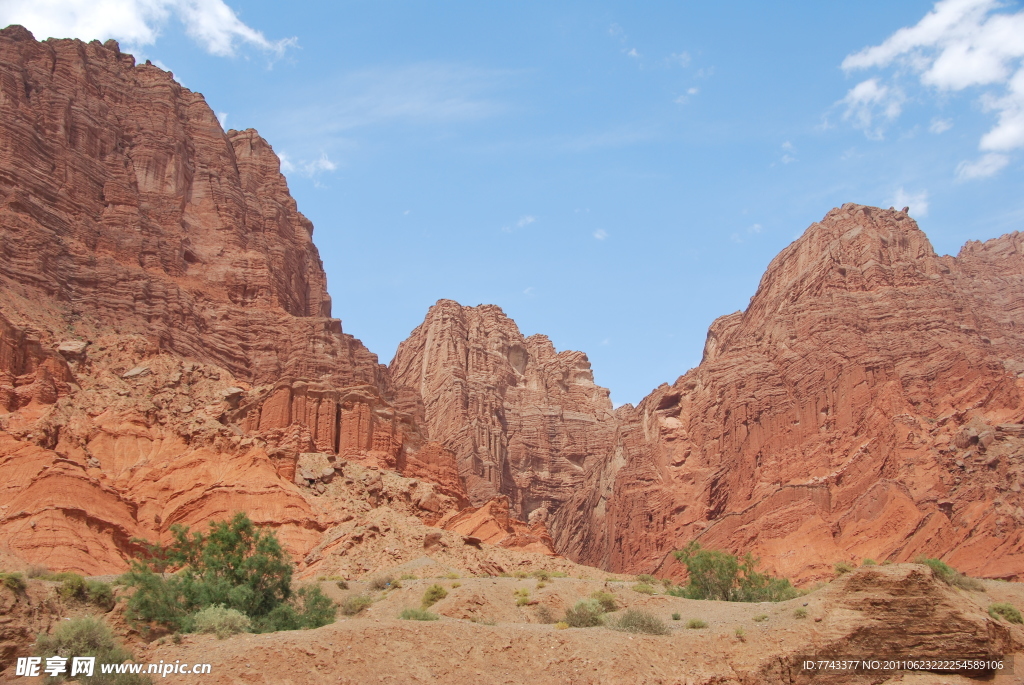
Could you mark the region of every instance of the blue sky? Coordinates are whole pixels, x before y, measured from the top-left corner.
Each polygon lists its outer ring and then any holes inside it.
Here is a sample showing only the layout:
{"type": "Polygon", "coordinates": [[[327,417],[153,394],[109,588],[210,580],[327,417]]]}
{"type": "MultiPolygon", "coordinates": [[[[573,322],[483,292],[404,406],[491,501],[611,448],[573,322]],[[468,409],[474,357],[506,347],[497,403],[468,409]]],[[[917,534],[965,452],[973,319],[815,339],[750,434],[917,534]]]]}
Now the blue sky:
{"type": "Polygon", "coordinates": [[[166,67],[186,86],[202,93],[230,128],[256,128],[278,150],[300,209],[314,222],[337,317],[385,362],[438,298],[501,305],[526,334],[546,333],[559,349],[584,349],[616,404],[638,401],[658,384],[671,381],[699,362],[708,324],[716,317],[745,307],[770,259],[831,208],[846,202],[909,207],[940,253],[956,253],[966,240],[991,238],[1024,227],[1024,11],[1020,3],[968,0],[881,2],[470,2],[311,2],[295,4],[226,0],[0,0],[0,24],[23,23],[38,37],[118,38],[123,48],[166,67]]]}

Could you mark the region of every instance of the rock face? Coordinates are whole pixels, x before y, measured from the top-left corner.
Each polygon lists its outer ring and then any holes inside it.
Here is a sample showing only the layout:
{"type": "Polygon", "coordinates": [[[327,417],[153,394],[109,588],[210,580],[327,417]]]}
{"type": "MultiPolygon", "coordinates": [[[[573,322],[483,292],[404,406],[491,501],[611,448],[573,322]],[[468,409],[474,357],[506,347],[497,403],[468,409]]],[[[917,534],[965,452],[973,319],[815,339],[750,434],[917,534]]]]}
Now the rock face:
{"type": "Polygon", "coordinates": [[[454,453],[459,471],[473,504],[480,505],[498,495],[508,496],[514,516],[532,522],[547,522],[558,550],[568,549],[575,530],[563,525],[561,507],[585,482],[588,471],[610,460],[616,436],[608,390],[595,385],[586,354],[572,351],[556,352],[547,336],[523,336],[514,322],[495,306],[466,307],[445,299],[430,308],[425,320],[398,349],[390,368],[395,385],[421,398],[426,435],[454,453]]]}
{"type": "Polygon", "coordinates": [[[1024,476],[1022,345],[1018,313],[1024,301],[1024,251],[1019,233],[965,247],[957,258],[937,256],[916,223],[902,212],[846,204],[812,226],[772,262],[747,310],[719,318],[709,330],[702,363],[672,384],[660,387],[637,406],[619,410],[621,447],[626,459],[604,469],[565,506],[584,512],[595,511],[599,492],[611,491],[606,513],[583,522],[594,545],[576,559],[610,568],[681,573],[667,553],[693,538],[710,547],[755,552],[775,571],[803,581],[828,576],[833,562],[867,558],[903,561],[922,555],[942,557],[968,574],[1010,578],[1024,577],[1024,513],[1020,479],[1024,476]]]}
{"type": "Polygon", "coordinates": [[[316,512],[309,502],[317,493],[294,482],[299,454],[314,453],[414,472],[421,479],[439,481],[437,495],[421,513],[435,519],[443,508],[468,503],[449,453],[419,436],[411,415],[395,408],[386,368],[333,318],[311,223],[297,211],[272,148],[253,130],[224,132],[202,96],[178,85],[169,73],[121,53],[115,41],[35,40],[27,30],[14,25],[0,32],[0,474],[0,545],[30,562],[96,574],[121,569],[135,537],[162,538],[173,523],[198,525],[244,508],[259,523],[275,525],[290,551],[302,558],[332,524],[329,512],[316,512]]]}

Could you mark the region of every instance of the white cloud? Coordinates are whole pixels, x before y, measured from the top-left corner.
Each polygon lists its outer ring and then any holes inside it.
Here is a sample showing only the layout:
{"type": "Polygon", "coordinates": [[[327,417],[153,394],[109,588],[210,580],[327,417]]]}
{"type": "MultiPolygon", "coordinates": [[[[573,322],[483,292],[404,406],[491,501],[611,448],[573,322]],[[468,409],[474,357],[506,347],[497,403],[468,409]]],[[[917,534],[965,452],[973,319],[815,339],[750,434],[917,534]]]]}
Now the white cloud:
{"type": "Polygon", "coordinates": [[[636,58],[640,56],[636,49],[632,48],[626,53],[628,56],[636,58]]]}
{"type": "Polygon", "coordinates": [[[907,193],[902,185],[895,192],[888,202],[882,203],[900,209],[908,206],[910,210],[915,216],[924,217],[928,216],[928,210],[929,206],[927,189],[917,193],[907,193]]]}
{"type": "Polygon", "coordinates": [[[939,119],[933,119],[929,127],[929,132],[936,134],[940,134],[952,128],[953,124],[951,120],[945,119],[939,119]]]}
{"type": "Polygon", "coordinates": [[[226,131],[227,129],[227,124],[228,112],[217,112],[216,116],[222,128],[226,131]]]}
{"type": "Polygon", "coordinates": [[[598,229],[592,234],[594,238],[600,241],[604,240],[609,236],[608,232],[603,229],[598,229]]]}
{"type": "Polygon", "coordinates": [[[753,233],[760,233],[763,229],[762,225],[755,223],[748,230],[748,232],[753,233]]]}
{"type": "MultiPolygon", "coordinates": [[[[996,112],[998,122],[979,140],[979,150],[1002,153],[1024,147],[1024,9],[1013,13],[1002,11],[1006,4],[998,0],[941,0],[916,25],[899,29],[881,44],[866,48],[845,58],[841,66],[846,70],[895,67],[898,72],[916,73],[922,84],[940,91],[954,92],[973,87],[986,89],[981,96],[981,103],[986,110],[996,112]]],[[[998,154],[961,164],[957,172],[962,179],[994,175],[1010,161],[998,154]]],[[[943,124],[933,124],[933,132],[944,131],[943,124]]]]}
{"type": "Polygon", "coordinates": [[[964,161],[959,164],[957,168],[957,177],[961,180],[967,180],[990,177],[996,174],[1004,168],[1009,162],[1009,156],[997,153],[989,153],[974,161],[964,161]]]}
{"type": "Polygon", "coordinates": [[[285,174],[296,173],[301,176],[312,178],[317,176],[325,172],[331,172],[337,170],[337,164],[330,160],[326,152],[322,152],[319,158],[303,161],[293,162],[284,152],[278,153],[280,164],[281,172],[285,174]]]}
{"type": "Polygon", "coordinates": [[[537,221],[536,217],[531,215],[523,215],[517,222],[517,227],[521,228],[529,225],[537,221]]]}
{"type": "Polygon", "coordinates": [[[681,67],[685,67],[689,65],[691,61],[691,57],[689,53],[685,51],[678,53],[672,53],[668,59],[669,62],[681,67]]]}
{"type": "Polygon", "coordinates": [[[695,87],[692,87],[687,90],[687,94],[691,95],[695,95],[699,93],[699,88],[695,87]]]}
{"type": "Polygon", "coordinates": [[[279,55],[296,42],[295,38],[271,41],[261,32],[246,25],[223,0],[5,0],[0,5],[0,26],[16,23],[23,25],[39,38],[53,37],[62,38],[71,37],[85,40],[114,38],[136,48],[155,43],[162,29],[174,18],[184,23],[188,35],[198,42],[209,53],[220,56],[234,56],[238,44],[247,44],[279,55]]]}
{"type": "Polygon", "coordinates": [[[883,139],[885,125],[898,117],[902,110],[903,94],[898,88],[882,84],[878,78],[873,78],[861,82],[851,89],[837,105],[845,105],[843,120],[850,121],[853,126],[862,130],[869,139],[883,139]]]}

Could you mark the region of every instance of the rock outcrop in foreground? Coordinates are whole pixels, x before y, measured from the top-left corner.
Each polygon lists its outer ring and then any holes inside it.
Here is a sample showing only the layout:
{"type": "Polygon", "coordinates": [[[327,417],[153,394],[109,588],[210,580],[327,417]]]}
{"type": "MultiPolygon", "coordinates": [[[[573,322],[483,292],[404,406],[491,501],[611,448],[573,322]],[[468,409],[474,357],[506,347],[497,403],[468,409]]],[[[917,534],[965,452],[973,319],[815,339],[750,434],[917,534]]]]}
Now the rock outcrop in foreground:
{"type": "Polygon", "coordinates": [[[438,301],[386,368],[333,317],[311,223],[298,212],[271,146],[254,131],[224,131],[203,99],[151,64],[138,65],[112,41],[36,40],[16,25],[0,31],[0,555],[61,570],[101,573],[122,570],[140,538],[166,540],[172,524],[199,526],[243,509],[260,524],[274,526],[306,575],[323,572],[357,576],[434,554],[472,572],[500,572],[555,553],[604,570],[681,575],[670,553],[690,541],[760,556],[768,569],[803,582],[829,577],[834,562],[941,557],[971,575],[1018,580],[1024,575],[1024,238],[1019,233],[965,246],[957,257],[938,256],[907,212],[849,205],[833,210],[773,260],[748,308],[713,322],[701,364],[632,407],[612,408],[582,352],[558,352],[545,336],[525,337],[499,308],[438,301]]]}

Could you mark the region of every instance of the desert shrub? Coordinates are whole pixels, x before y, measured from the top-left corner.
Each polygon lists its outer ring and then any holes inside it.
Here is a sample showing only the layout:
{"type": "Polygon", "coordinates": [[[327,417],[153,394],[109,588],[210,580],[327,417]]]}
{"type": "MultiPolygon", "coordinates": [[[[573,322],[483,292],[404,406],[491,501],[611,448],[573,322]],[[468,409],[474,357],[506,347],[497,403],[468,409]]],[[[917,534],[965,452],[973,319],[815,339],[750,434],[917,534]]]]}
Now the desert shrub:
{"type": "Polygon", "coordinates": [[[673,613],[671,616],[673,621],[678,621],[681,619],[681,615],[678,613],[673,613]]]}
{"type": "Polygon", "coordinates": [[[525,588],[521,588],[514,591],[514,595],[516,598],[516,606],[524,606],[528,604],[530,600],[529,597],[529,590],[525,588]]]}
{"type": "Polygon", "coordinates": [[[753,617],[753,621],[756,622],[762,622],[768,619],[770,617],[766,614],[760,614],[753,617]]]}
{"type": "Polygon", "coordinates": [[[854,566],[850,563],[843,561],[839,561],[834,566],[834,570],[837,576],[843,575],[851,572],[854,570],[854,566]]]}
{"type": "Polygon", "coordinates": [[[677,559],[687,566],[689,580],[681,595],[693,599],[705,599],[752,602],[781,601],[796,597],[799,593],[790,583],[788,579],[774,577],[756,571],[758,561],[748,552],[741,561],[735,556],[719,550],[703,549],[695,540],[683,549],[674,553],[677,559]]]}
{"type": "Polygon", "coordinates": [[[556,623],[554,627],[559,630],[561,630],[566,629],[570,627],[569,624],[564,621],[560,621],[556,623]]]}
{"type": "Polygon", "coordinates": [[[343,590],[347,590],[349,589],[349,585],[347,581],[343,580],[336,581],[336,585],[339,589],[343,590]]]}
{"type": "Polygon", "coordinates": [[[596,600],[590,599],[578,600],[573,607],[567,610],[563,621],[570,627],[578,628],[593,627],[603,625],[603,611],[601,605],[596,600]]]}
{"type": "Polygon", "coordinates": [[[135,560],[124,580],[137,589],[128,601],[127,616],[132,623],[156,623],[174,631],[188,631],[194,628],[194,616],[203,609],[216,605],[235,610],[250,618],[254,632],[316,627],[333,619],[334,605],[318,587],[305,588],[294,594],[291,587],[292,567],[273,532],[256,527],[243,512],[239,512],[230,521],[210,522],[208,534],[191,532],[186,526],[172,525],[174,540],[169,546],[145,544],[145,557],[135,560]],[[163,572],[170,567],[179,569],[171,576],[164,579],[163,572]]]}
{"type": "Polygon", "coordinates": [[[422,598],[422,607],[425,609],[446,597],[448,593],[440,584],[433,584],[427,588],[422,598]]]}
{"type": "Polygon", "coordinates": [[[556,623],[556,619],[549,606],[541,605],[536,608],[536,616],[541,623],[548,624],[556,623]]]}
{"type": "Polygon", "coordinates": [[[374,577],[370,580],[368,585],[371,590],[380,591],[401,587],[400,581],[395,580],[393,576],[387,575],[374,577]]]}
{"type": "Polygon", "coordinates": [[[350,595],[343,600],[340,608],[342,613],[347,616],[352,616],[356,615],[373,604],[373,600],[369,595],[350,595]]]}
{"type": "Polygon", "coordinates": [[[652,585],[645,583],[639,583],[632,586],[632,590],[636,592],[651,595],[655,593],[655,589],[652,585]]]}
{"type": "Polygon", "coordinates": [[[540,581],[545,582],[549,581],[552,577],[550,573],[545,570],[541,569],[539,570],[535,570],[531,575],[540,581]]]}
{"type": "Polygon", "coordinates": [[[876,566],[878,563],[874,560],[870,558],[865,558],[861,563],[862,568],[863,567],[876,566]]]}
{"type": "Polygon", "coordinates": [[[21,573],[13,572],[8,573],[0,573],[0,584],[17,593],[22,593],[26,591],[27,585],[24,577],[21,573]]]}
{"type": "Polygon", "coordinates": [[[605,591],[596,591],[590,597],[598,602],[604,612],[615,612],[618,608],[614,595],[605,591]]]}
{"type": "Polygon", "coordinates": [[[610,625],[613,629],[627,632],[657,635],[665,635],[671,633],[665,623],[650,613],[635,609],[627,609],[622,615],[613,620],[610,625]]]}
{"type": "Polygon", "coordinates": [[[31,565],[25,570],[25,574],[29,579],[41,578],[51,573],[47,567],[39,565],[31,565]]]}
{"type": "Polygon", "coordinates": [[[79,600],[85,600],[88,598],[86,581],[81,575],[72,573],[51,574],[50,578],[61,581],[58,591],[59,596],[66,601],[79,600]]]}
{"type": "Polygon", "coordinates": [[[737,627],[734,633],[735,637],[741,641],[745,641],[745,630],[741,627],[737,627]]]}
{"type": "MultiPolygon", "coordinates": [[[[68,621],[61,621],[51,635],[39,635],[36,642],[35,655],[45,658],[56,656],[96,657],[96,664],[93,677],[78,677],[81,685],[141,685],[152,682],[147,676],[129,674],[102,674],[98,664],[103,663],[121,663],[132,658],[131,654],[117,643],[109,627],[101,620],[92,616],[85,616],[68,621]]],[[[64,679],[47,679],[55,682],[64,679]]]]}
{"type": "Polygon", "coordinates": [[[989,615],[996,619],[1004,618],[1011,623],[1019,624],[1024,623],[1021,612],[1011,604],[1004,602],[991,604],[988,608],[989,615]]]}
{"type": "Polygon", "coordinates": [[[972,591],[985,591],[984,585],[978,580],[974,578],[968,577],[939,559],[923,557],[919,557],[915,559],[915,563],[926,565],[930,567],[934,575],[949,585],[972,591]]]}
{"type": "Polygon", "coordinates": [[[399,619],[425,621],[439,620],[439,616],[423,609],[406,608],[399,615],[399,619]]]}
{"type": "Polygon", "coordinates": [[[449,573],[445,575],[445,578],[451,580],[459,579],[460,577],[458,573],[453,572],[449,572],[449,573]]]}
{"type": "Polygon", "coordinates": [[[111,585],[103,582],[90,580],[86,582],[86,595],[89,602],[108,611],[113,608],[115,603],[113,589],[111,585]]]}
{"type": "Polygon", "coordinates": [[[639,583],[649,584],[653,584],[657,582],[656,578],[654,576],[647,574],[641,574],[636,576],[635,580],[639,583]]]}
{"type": "Polygon", "coordinates": [[[686,629],[702,629],[707,627],[707,623],[703,620],[694,618],[689,620],[686,625],[686,629]]]}
{"type": "Polygon", "coordinates": [[[555,570],[550,572],[550,576],[553,578],[564,578],[568,577],[568,574],[562,571],[555,570]]]}
{"type": "Polygon", "coordinates": [[[415,580],[418,578],[415,575],[406,573],[400,576],[400,580],[415,580]]]}
{"type": "Polygon", "coordinates": [[[793,616],[798,619],[803,619],[807,617],[808,613],[806,609],[801,607],[793,611],[793,616]]]}
{"type": "Polygon", "coordinates": [[[526,571],[520,570],[516,570],[518,571],[513,572],[513,577],[520,579],[525,579],[530,575],[526,571]]]}
{"type": "Polygon", "coordinates": [[[538,581],[536,587],[536,589],[542,589],[547,586],[547,583],[543,581],[538,581]]]}
{"type": "Polygon", "coordinates": [[[234,609],[225,608],[221,605],[215,605],[197,612],[193,620],[193,630],[198,633],[214,633],[220,640],[228,636],[248,631],[251,627],[251,621],[242,613],[234,609]]]}
{"type": "Polygon", "coordinates": [[[456,589],[462,586],[460,582],[453,582],[450,587],[453,589],[456,589]]]}

